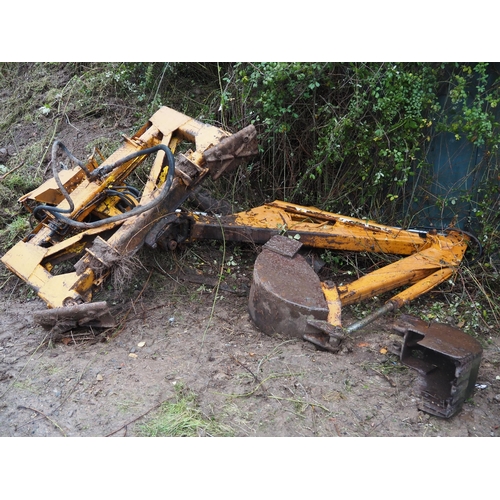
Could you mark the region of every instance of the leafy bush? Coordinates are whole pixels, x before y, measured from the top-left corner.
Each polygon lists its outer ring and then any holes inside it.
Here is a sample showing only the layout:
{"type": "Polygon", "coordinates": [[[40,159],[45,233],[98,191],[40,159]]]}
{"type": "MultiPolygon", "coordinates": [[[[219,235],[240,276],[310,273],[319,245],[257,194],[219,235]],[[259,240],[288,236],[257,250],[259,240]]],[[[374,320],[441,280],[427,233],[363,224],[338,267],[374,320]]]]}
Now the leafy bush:
{"type": "Polygon", "coordinates": [[[252,103],[249,115],[262,132],[261,140],[264,168],[259,171],[258,182],[266,186],[265,195],[302,203],[314,204],[323,208],[360,214],[378,213],[388,204],[393,211],[415,168],[424,165],[419,154],[427,138],[431,112],[437,105],[436,91],[438,70],[430,65],[389,64],[287,63],[236,64],[238,79],[232,78],[233,87],[242,86],[241,94],[247,104],[252,103]]]}

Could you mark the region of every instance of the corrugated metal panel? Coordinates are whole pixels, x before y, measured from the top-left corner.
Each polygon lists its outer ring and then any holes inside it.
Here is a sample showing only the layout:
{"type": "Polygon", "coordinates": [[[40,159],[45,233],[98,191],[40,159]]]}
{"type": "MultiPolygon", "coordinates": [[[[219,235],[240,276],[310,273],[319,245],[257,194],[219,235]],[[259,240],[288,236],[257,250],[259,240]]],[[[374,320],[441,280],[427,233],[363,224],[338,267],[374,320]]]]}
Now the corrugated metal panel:
{"type": "MultiPolygon", "coordinates": [[[[487,172],[488,168],[487,162],[483,161],[486,153],[485,149],[474,145],[465,137],[456,138],[454,134],[446,132],[442,132],[434,135],[425,156],[425,160],[431,167],[431,178],[423,180],[425,176],[421,176],[417,179],[415,192],[416,198],[412,203],[413,221],[418,225],[435,227],[439,229],[447,227],[452,221],[460,228],[474,231],[478,229],[473,210],[476,206],[481,194],[478,190],[480,181],[487,172]]],[[[454,112],[448,94],[440,96],[440,102],[443,110],[450,115],[454,112]]],[[[499,65],[491,65],[492,74],[490,78],[492,82],[498,77],[499,65]]],[[[500,122],[500,109],[496,110],[496,120],[500,122]]],[[[474,96],[470,96],[471,104],[474,96]]]]}
{"type": "Polygon", "coordinates": [[[452,133],[441,133],[432,140],[426,159],[432,167],[432,178],[428,185],[421,184],[418,191],[426,193],[425,202],[420,213],[420,217],[427,225],[437,227],[447,227],[454,218],[461,229],[466,229],[471,222],[473,204],[469,201],[463,201],[464,197],[469,194],[475,198],[475,192],[477,188],[477,180],[482,175],[480,162],[484,152],[464,138],[457,140],[452,133]]]}

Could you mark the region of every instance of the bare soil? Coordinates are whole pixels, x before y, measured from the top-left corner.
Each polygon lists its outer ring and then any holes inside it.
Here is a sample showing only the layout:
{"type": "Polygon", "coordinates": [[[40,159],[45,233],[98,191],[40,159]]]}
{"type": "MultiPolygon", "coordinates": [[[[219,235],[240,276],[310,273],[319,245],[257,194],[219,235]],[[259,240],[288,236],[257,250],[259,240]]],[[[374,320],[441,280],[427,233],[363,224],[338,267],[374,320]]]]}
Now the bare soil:
{"type": "Polygon", "coordinates": [[[175,400],[175,385],[180,384],[197,394],[199,407],[204,415],[228,426],[236,436],[499,436],[500,346],[496,337],[485,348],[475,393],[458,415],[446,420],[432,416],[418,410],[420,398],[417,373],[400,364],[396,356],[384,350],[395,340],[391,318],[385,318],[352,335],[337,354],[321,351],[305,341],[263,335],[252,323],[248,314],[248,288],[253,250],[237,247],[227,249],[225,256],[239,263],[219,286],[211,286],[223,256],[220,247],[201,243],[196,246],[197,265],[187,264],[172,270],[172,256],[143,253],[144,267],[127,287],[118,293],[110,287],[98,296],[117,306],[120,326],[114,330],[73,332],[65,342],[46,343],[47,331],[32,322],[32,315],[46,306],[19,281],[1,296],[0,315],[0,436],[140,436],[140,425],[152,418],[161,403],[175,400]]]}
{"type": "MultiPolygon", "coordinates": [[[[498,436],[500,424],[500,342],[498,337],[482,338],[484,351],[475,393],[464,405],[460,413],[449,419],[441,419],[419,411],[418,373],[399,364],[398,358],[385,349],[394,342],[393,317],[384,318],[353,334],[337,354],[322,351],[302,340],[266,336],[253,325],[248,315],[248,293],[257,249],[246,246],[229,246],[224,254],[220,244],[200,243],[169,255],[142,250],[139,256],[143,266],[123,289],[115,290],[109,281],[97,298],[116,305],[119,327],[114,330],[77,332],[65,342],[47,344],[47,332],[33,322],[32,315],[46,307],[21,280],[2,272],[0,299],[0,436],[138,436],[143,423],[154,416],[161,403],[174,400],[176,385],[180,384],[197,394],[199,407],[204,415],[228,426],[236,436],[498,436]],[[224,266],[225,279],[217,287],[220,265],[229,261],[236,265],[224,266]]],[[[117,137],[131,125],[130,117],[123,115],[111,120],[91,118],[83,122],[61,121],[57,135],[77,157],[85,157],[82,146],[99,137],[117,137]]],[[[14,143],[20,148],[35,139],[42,128],[18,127],[14,143]]],[[[346,309],[343,320],[347,323],[356,319],[355,312],[346,309]]]]}

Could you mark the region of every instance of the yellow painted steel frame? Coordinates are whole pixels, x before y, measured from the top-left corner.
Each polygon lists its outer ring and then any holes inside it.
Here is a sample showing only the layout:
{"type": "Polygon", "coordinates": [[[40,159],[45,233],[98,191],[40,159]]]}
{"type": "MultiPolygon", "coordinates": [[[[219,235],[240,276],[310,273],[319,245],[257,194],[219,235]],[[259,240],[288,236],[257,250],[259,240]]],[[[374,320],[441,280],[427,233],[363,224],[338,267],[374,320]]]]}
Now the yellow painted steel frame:
{"type": "Polygon", "coordinates": [[[353,218],[320,210],[313,207],[305,207],[280,201],[276,201],[259,207],[214,221],[202,215],[195,215],[192,233],[194,239],[210,232],[206,228],[223,233],[227,239],[259,241],[259,231],[264,232],[266,241],[274,234],[300,235],[300,242],[306,246],[325,249],[397,255],[405,257],[380,268],[348,284],[338,285],[321,284],[329,308],[328,323],[341,327],[341,308],[408,285],[406,289],[391,298],[388,302],[397,309],[452,277],[460,264],[469,242],[468,236],[452,228],[444,234],[421,233],[383,225],[371,221],[353,218]]]}
{"type": "MultiPolygon", "coordinates": [[[[328,321],[340,327],[341,307],[408,285],[406,289],[391,298],[389,302],[396,308],[425,293],[452,276],[459,266],[467,247],[468,239],[463,233],[451,230],[445,234],[422,234],[289,203],[275,202],[218,220],[194,214],[191,238],[212,237],[264,243],[274,234],[300,235],[300,241],[306,246],[329,249],[399,255],[403,258],[364,276],[352,283],[334,286],[321,284],[330,310],[328,321]],[[203,229],[208,227],[212,236],[203,236],[203,229]]],[[[2,262],[13,272],[35,289],[50,308],[91,301],[93,289],[101,284],[108,274],[108,270],[96,270],[95,261],[101,259],[94,250],[95,246],[125,257],[141,246],[147,233],[156,222],[167,214],[163,211],[149,212],[118,222],[112,222],[82,230],[70,229],[66,235],[60,235],[51,225],[55,217],[49,213],[27,236],[2,257],[2,262]],[[80,258],[78,270],[56,274],[56,265],[74,257],[80,258]]],[[[195,185],[209,173],[216,180],[227,167],[222,166],[223,153],[217,150],[211,159],[203,154],[232,134],[201,122],[163,106],[133,137],[127,138],[121,147],[99,165],[95,157],[89,158],[86,167],[90,173],[117,163],[121,164],[101,178],[87,177],[81,167],[61,171],[59,177],[73,200],[74,210],[66,216],[76,221],[86,221],[90,215],[95,219],[105,219],[123,211],[119,196],[106,196],[106,190],[123,184],[127,178],[145,159],[143,155],[120,163],[130,155],[158,145],[164,145],[174,152],[180,142],[185,140],[195,144],[195,148],[182,155],[187,164],[192,166],[196,181],[176,166],[174,183],[171,189],[177,201],[181,202],[186,186],[195,185]],[[210,172],[212,165],[205,164],[213,160],[218,167],[210,172]]],[[[55,179],[51,179],[35,190],[19,199],[29,210],[32,204],[45,204],[68,210],[69,204],[59,189],[55,179]]],[[[144,205],[157,197],[165,180],[164,151],[158,151],[138,204],[144,205]]]]}
{"type": "MultiPolygon", "coordinates": [[[[101,235],[112,233],[113,242],[107,241],[115,251],[137,250],[145,231],[147,227],[134,231],[134,220],[142,215],[134,216],[124,222],[113,222],[85,230],[70,230],[67,235],[61,236],[49,225],[55,218],[49,214],[33,230],[31,234],[18,243],[1,258],[6,267],[30,285],[47,304],[50,308],[59,307],[72,303],[91,301],[92,289],[101,283],[105,275],[97,273],[90,267],[83,266],[83,271],[57,274],[52,273],[57,264],[76,256],[90,257],[88,246],[101,235]]],[[[169,108],[162,106],[134,136],[127,138],[119,149],[99,165],[94,157],[89,159],[86,166],[89,172],[117,163],[134,153],[162,144],[168,146],[173,153],[177,145],[184,140],[195,144],[195,148],[184,154],[188,162],[196,168],[198,177],[203,178],[209,171],[203,164],[203,153],[231,134],[218,128],[207,125],[169,108]]],[[[146,156],[138,156],[113,169],[103,178],[87,177],[81,167],[61,171],[59,177],[74,203],[74,210],[66,216],[76,221],[85,221],[90,215],[95,219],[101,219],[123,212],[117,207],[120,197],[108,196],[103,200],[107,189],[122,185],[127,177],[142,163],[146,156]]],[[[69,204],[58,188],[55,179],[51,179],[19,200],[30,210],[33,204],[46,204],[68,210],[69,204]]],[[[155,198],[161,190],[161,184],[166,179],[162,167],[165,152],[158,151],[139,203],[143,205],[155,198]]],[[[184,179],[176,179],[177,185],[184,183],[184,179]]]]}

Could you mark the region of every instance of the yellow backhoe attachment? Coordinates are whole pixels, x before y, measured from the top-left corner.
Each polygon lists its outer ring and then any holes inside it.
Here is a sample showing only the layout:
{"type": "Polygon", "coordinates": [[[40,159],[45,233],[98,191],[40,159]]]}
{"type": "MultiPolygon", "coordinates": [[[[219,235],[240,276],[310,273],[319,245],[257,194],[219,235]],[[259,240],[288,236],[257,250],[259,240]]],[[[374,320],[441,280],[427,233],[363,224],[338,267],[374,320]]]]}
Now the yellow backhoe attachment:
{"type": "MultiPolygon", "coordinates": [[[[314,305],[315,319],[327,321],[331,326],[341,327],[341,308],[396,289],[407,287],[393,296],[378,314],[397,309],[432,289],[454,275],[468,246],[469,237],[458,229],[450,228],[446,233],[409,231],[364,220],[280,201],[276,201],[247,211],[218,218],[199,214],[178,214],[176,219],[170,220],[154,243],[171,248],[185,240],[214,239],[265,244],[280,235],[283,240],[270,249],[274,252],[262,252],[257,259],[254,274],[254,288],[265,282],[274,292],[261,301],[267,303],[264,309],[271,314],[259,316],[258,309],[253,309],[253,319],[265,332],[279,331],[282,319],[273,319],[278,310],[284,312],[283,305],[276,307],[282,297],[288,297],[291,289],[297,293],[297,302],[286,300],[290,310],[285,314],[293,318],[295,308],[305,307],[300,298],[310,300],[302,290],[307,287],[306,279],[299,281],[297,277],[310,267],[296,261],[302,258],[296,255],[301,246],[323,249],[402,256],[399,260],[378,269],[350,283],[339,285],[321,283],[320,303],[314,305]],[[281,278],[286,274],[286,284],[281,278]]],[[[287,332],[302,338],[305,327],[291,320],[287,332]]],[[[316,279],[312,270],[307,273],[309,281],[316,279]]],[[[318,328],[307,328],[313,332],[318,328]]]]}
{"type": "MultiPolygon", "coordinates": [[[[124,139],[122,146],[106,160],[97,151],[85,163],[74,157],[60,141],[53,143],[51,163],[53,178],[20,199],[37,223],[33,230],[2,257],[2,262],[36,291],[51,310],[37,315],[36,320],[51,331],[53,338],[68,330],[87,325],[108,327],[114,323],[105,302],[91,303],[93,295],[113,269],[125,263],[143,244],[173,250],[181,243],[204,239],[229,240],[264,245],[255,263],[249,302],[250,315],[256,326],[268,334],[279,333],[304,339],[335,353],[345,335],[363,327],[381,315],[399,308],[452,277],[457,271],[468,245],[469,237],[458,229],[450,228],[442,233],[411,231],[279,201],[236,214],[219,217],[182,211],[178,209],[208,176],[215,180],[258,152],[255,128],[251,125],[234,134],[206,124],[163,106],[133,137],[124,139]],[[400,256],[398,260],[345,284],[322,283],[300,252],[302,246],[340,251],[365,252],[400,256]],[[356,323],[346,326],[341,323],[342,307],[393,291],[398,290],[381,308],[356,323]],[[153,159],[146,180],[139,186],[132,175],[149,158],[153,159]],[[68,168],[58,158],[63,155],[75,166],[68,168]],[[179,153],[186,142],[192,147],[179,153]]],[[[482,350],[477,342],[457,329],[425,326],[420,320],[407,318],[397,331],[405,337],[400,359],[421,372],[429,395],[426,411],[447,417],[455,413],[472,391],[482,350]]]]}

